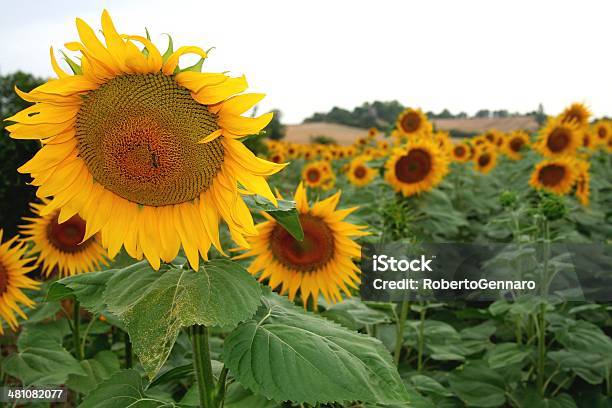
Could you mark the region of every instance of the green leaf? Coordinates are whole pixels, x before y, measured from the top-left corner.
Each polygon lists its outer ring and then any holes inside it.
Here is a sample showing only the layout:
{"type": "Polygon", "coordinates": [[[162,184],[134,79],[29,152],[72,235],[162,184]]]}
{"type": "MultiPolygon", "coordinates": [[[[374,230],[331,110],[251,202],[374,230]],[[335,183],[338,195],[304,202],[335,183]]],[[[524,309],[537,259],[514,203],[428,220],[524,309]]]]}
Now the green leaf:
{"type": "Polygon", "coordinates": [[[595,385],[602,383],[606,375],[607,365],[611,360],[606,361],[600,354],[593,353],[572,349],[565,349],[567,350],[551,351],[546,355],[558,364],[562,370],[574,373],[589,383],[595,385]]]}
{"type": "Polygon", "coordinates": [[[75,358],[63,348],[62,343],[64,329],[56,325],[27,326],[22,331],[17,342],[18,352],[9,355],[3,362],[3,368],[5,372],[19,379],[27,385],[33,384],[42,385],[52,385],[63,384],[71,374],[85,375],[84,371],[75,358]]]}
{"type": "Polygon", "coordinates": [[[153,381],[151,383],[148,387],[154,387],[158,385],[165,384],[175,380],[180,380],[194,376],[194,367],[192,363],[176,367],[175,367],[167,371],[160,375],[153,381]]]}
{"type": "Polygon", "coordinates": [[[349,298],[339,303],[332,305],[324,312],[321,315],[343,325],[348,328],[356,330],[362,328],[366,325],[371,325],[390,322],[389,316],[384,312],[370,308],[358,298],[349,298]]]}
{"type": "Polygon", "coordinates": [[[411,382],[418,391],[423,392],[427,394],[433,394],[445,397],[449,397],[453,395],[453,394],[438,382],[432,378],[424,375],[417,374],[411,377],[410,380],[411,382]]]}
{"type": "Polygon", "coordinates": [[[47,296],[47,301],[58,301],[75,296],[79,301],[81,305],[93,313],[101,313],[104,309],[104,303],[102,300],[102,296],[106,283],[115,272],[115,270],[108,270],[106,271],[94,272],[76,275],[67,277],[53,283],[49,289],[47,296]]]}
{"type": "Polygon", "coordinates": [[[298,241],[302,241],[304,237],[304,233],[301,226],[298,213],[296,209],[294,201],[282,200],[278,200],[278,207],[274,206],[272,202],[261,196],[257,195],[245,195],[243,198],[248,207],[255,211],[264,211],[270,215],[298,241]]]}
{"type": "Polygon", "coordinates": [[[490,368],[495,369],[502,368],[511,365],[522,363],[532,352],[528,347],[516,344],[517,343],[497,343],[487,352],[487,361],[490,368]]]}
{"type": "Polygon", "coordinates": [[[168,36],[168,44],[167,48],[162,56],[162,59],[165,63],[170,56],[173,52],[173,42],[172,38],[169,34],[165,34],[168,36]]]}
{"type": "Polygon", "coordinates": [[[141,376],[137,371],[131,369],[119,371],[103,382],[85,398],[79,406],[81,408],[122,408],[126,407],[141,408],[172,407],[176,406],[174,403],[157,399],[145,394],[141,376]]]}
{"type": "Polygon", "coordinates": [[[469,406],[478,407],[497,407],[503,405],[506,399],[505,394],[505,386],[503,377],[499,374],[491,369],[481,362],[477,361],[468,363],[462,369],[458,369],[449,374],[449,380],[451,388],[459,398],[469,406]]]}
{"type": "Polygon", "coordinates": [[[205,58],[200,58],[200,60],[195,64],[186,68],[180,70],[180,72],[187,72],[185,71],[194,72],[201,72],[202,70],[203,64],[205,60],[205,58]]]}
{"type": "Polygon", "coordinates": [[[86,375],[71,374],[65,384],[71,389],[77,392],[87,394],[96,388],[102,382],[110,377],[111,375],[120,370],[120,364],[117,356],[111,351],[106,350],[98,353],[94,358],[81,361],[80,364],[86,375]]]}
{"type": "Polygon", "coordinates": [[[349,330],[297,307],[278,295],[269,292],[262,298],[263,304],[254,319],[237,327],[224,342],[224,361],[238,381],[255,393],[277,401],[291,400],[299,403],[336,402],[355,400],[384,403],[405,403],[408,398],[406,390],[388,353],[378,340],[349,330]]]}
{"type": "Polygon", "coordinates": [[[199,271],[168,266],[161,272],[154,272],[148,264],[135,268],[129,268],[115,272],[108,282],[103,296],[110,312],[118,316],[125,326],[133,344],[133,348],[150,379],[154,378],[167,358],[181,329],[194,325],[230,327],[253,316],[260,302],[261,287],[253,277],[238,264],[227,260],[215,260],[201,264],[199,271]]]}
{"type": "MultiPolygon", "coordinates": [[[[576,408],[577,406],[573,398],[567,394],[562,393],[552,398],[541,396],[539,392],[533,387],[528,387],[530,388],[516,390],[515,395],[516,400],[519,402],[521,407],[553,408],[576,408]]],[[[591,407],[595,405],[583,405],[591,407]]]]}
{"type": "Polygon", "coordinates": [[[74,75],[82,75],[82,68],[74,61],[70,58],[62,51],[60,51],[62,54],[64,59],[67,63],[72,71],[74,75]]]}

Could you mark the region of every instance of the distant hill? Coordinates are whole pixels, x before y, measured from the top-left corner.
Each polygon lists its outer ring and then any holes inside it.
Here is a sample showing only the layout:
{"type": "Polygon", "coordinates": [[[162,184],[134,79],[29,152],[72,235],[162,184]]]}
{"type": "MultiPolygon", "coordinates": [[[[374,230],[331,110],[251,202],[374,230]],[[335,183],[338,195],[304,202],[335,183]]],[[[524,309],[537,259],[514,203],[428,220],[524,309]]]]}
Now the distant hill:
{"type": "MultiPolygon", "coordinates": [[[[434,119],[433,122],[437,130],[454,131],[459,131],[454,133],[476,134],[481,133],[492,128],[506,132],[519,129],[524,129],[532,132],[538,128],[538,124],[533,116],[515,116],[517,117],[499,118],[476,118],[454,119],[434,119]]],[[[301,124],[286,125],[285,141],[297,143],[310,143],[312,137],[321,136],[326,136],[331,138],[341,145],[351,145],[358,137],[367,136],[367,129],[339,124],[322,122],[309,122],[301,124]]],[[[378,138],[383,138],[381,133],[378,138]]]]}

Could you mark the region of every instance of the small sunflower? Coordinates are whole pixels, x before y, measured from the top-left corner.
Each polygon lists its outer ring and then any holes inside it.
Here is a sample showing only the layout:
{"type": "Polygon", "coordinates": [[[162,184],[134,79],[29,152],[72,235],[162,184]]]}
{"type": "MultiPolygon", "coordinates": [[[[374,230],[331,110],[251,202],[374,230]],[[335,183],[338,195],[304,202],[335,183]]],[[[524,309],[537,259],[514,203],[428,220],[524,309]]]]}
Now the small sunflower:
{"type": "Polygon", "coordinates": [[[525,131],[517,130],[519,131],[514,131],[508,134],[506,138],[506,142],[504,144],[504,151],[509,158],[513,160],[519,160],[522,158],[521,151],[529,146],[529,135],[525,131]]]}
{"type": "Polygon", "coordinates": [[[491,129],[486,132],[485,132],[483,136],[486,141],[490,144],[495,146],[499,146],[500,144],[500,138],[503,144],[503,135],[498,130],[494,129],[491,129]]]}
{"type": "Polygon", "coordinates": [[[45,216],[59,210],[61,219],[68,219],[78,213],[87,223],[86,240],[100,231],[112,258],[123,246],[133,258],[141,259],[144,255],[156,270],[162,260],[168,262],[175,258],[182,245],[191,266],[197,270],[200,256],[206,260],[212,244],[221,251],[218,221],[225,221],[234,240],[241,245],[246,244],[244,237],[256,234],[251,214],[239,193],[238,184],[248,193],[257,193],[277,203],[264,177],[280,171],[284,166],[257,158],[240,140],[247,135],[256,134],[270,122],[272,113],[252,118],[240,116],[263,98],[264,94],[241,94],[248,87],[244,77],[231,77],[223,73],[201,73],[198,68],[207,56],[206,51],[194,46],[179,47],[175,52],[170,45],[163,55],[149,39],[138,35],[122,35],[116,29],[108,13],[104,11],[101,18],[103,42],[94,30],[81,19],[75,21],[81,42],[70,42],[65,47],[79,53],[80,65],[67,58],[74,74],[69,74],[60,68],[51,49],[51,64],[58,77],[26,93],[17,91],[22,98],[35,104],[7,119],[16,123],[7,127],[12,138],[19,139],[41,139],[42,149],[18,171],[31,174],[39,197],[54,197],[40,213],[45,216]],[[200,64],[188,69],[179,68],[179,58],[187,53],[200,56],[200,64]]]}
{"type": "Polygon", "coordinates": [[[379,133],[377,128],[375,127],[371,127],[368,131],[368,137],[372,139],[376,137],[378,134],[379,133]]]}
{"type": "Polygon", "coordinates": [[[574,122],[563,122],[556,118],[551,118],[541,130],[537,141],[535,145],[536,149],[542,154],[547,157],[554,157],[564,155],[573,155],[582,142],[580,130],[574,122]]]}
{"type": "Polygon", "coordinates": [[[448,160],[446,156],[435,142],[422,139],[409,142],[405,147],[395,149],[385,166],[386,167],[385,178],[394,189],[396,191],[401,192],[405,196],[409,196],[430,190],[439,184],[448,172],[448,160]]]}
{"type": "Polygon", "coordinates": [[[27,217],[23,219],[29,223],[21,227],[25,241],[34,244],[31,250],[32,254],[39,254],[37,265],[42,264],[42,269],[45,276],[51,275],[57,267],[58,276],[68,276],[96,270],[100,265],[107,265],[109,256],[102,246],[99,233],[83,241],[86,231],[86,222],[78,215],[74,215],[68,219],[59,219],[61,211],[57,210],[47,215],[40,215],[47,204],[48,200],[43,199],[41,203],[32,203],[31,208],[36,217],[27,217]]]}
{"type": "Polygon", "coordinates": [[[333,181],[334,177],[333,171],[329,162],[325,161],[317,161],[308,163],[305,165],[302,171],[302,179],[307,186],[313,188],[319,188],[328,189],[334,184],[329,180],[333,181]]]}
{"type": "Polygon", "coordinates": [[[452,148],[451,152],[453,160],[459,162],[464,162],[469,161],[470,157],[470,146],[465,143],[456,143],[452,148]]]}
{"type": "Polygon", "coordinates": [[[574,103],[564,110],[560,116],[561,123],[571,123],[575,125],[580,128],[588,126],[589,120],[591,113],[589,109],[584,104],[580,103],[574,103]]]}
{"type": "Polygon", "coordinates": [[[285,155],[282,149],[279,148],[274,151],[273,150],[269,156],[269,161],[275,163],[280,164],[285,162],[285,155]]]}
{"type": "Polygon", "coordinates": [[[35,303],[24,294],[21,289],[38,289],[41,284],[25,275],[35,269],[35,266],[31,263],[36,260],[25,256],[26,251],[25,242],[17,243],[18,236],[2,244],[3,230],[0,228],[0,335],[4,333],[2,321],[5,321],[13,331],[18,327],[18,323],[15,313],[24,319],[28,319],[26,315],[20,308],[19,303],[27,307],[33,307],[35,303]]]}
{"type": "Polygon", "coordinates": [[[340,191],[326,199],[309,206],[306,189],[300,183],[294,197],[305,239],[298,241],[273,219],[267,215],[267,221],[257,225],[259,236],[248,239],[251,246],[248,251],[236,258],[255,257],[248,269],[253,275],[257,275],[260,281],[268,281],[268,285],[273,289],[279,288],[280,294],[287,294],[291,301],[299,294],[306,308],[310,298],[315,308],[320,293],[329,302],[339,302],[342,298],[342,292],[350,297],[351,288],[356,289],[360,281],[359,268],[353,261],[361,258],[360,245],[354,242],[354,238],[366,235],[365,226],[354,225],[343,220],[358,207],[336,210],[341,195],[340,191]]]}
{"type": "Polygon", "coordinates": [[[534,171],[532,172],[529,184],[536,189],[543,189],[559,195],[563,195],[569,193],[576,181],[577,175],[575,160],[570,157],[558,157],[560,158],[548,159],[536,164],[534,171]]]}
{"type": "Polygon", "coordinates": [[[356,186],[362,187],[370,183],[376,176],[376,170],[368,167],[367,162],[367,157],[357,157],[351,161],[347,170],[347,177],[350,183],[356,186]]]}
{"type": "Polygon", "coordinates": [[[590,199],[590,182],[589,163],[585,161],[579,160],[576,164],[577,173],[576,188],[575,194],[580,203],[584,206],[588,206],[590,199]]]}
{"type": "Polygon", "coordinates": [[[426,135],[432,132],[433,127],[424,113],[419,109],[407,108],[397,118],[396,126],[400,133],[406,136],[426,135]]]}
{"type": "Polygon", "coordinates": [[[478,171],[484,174],[488,173],[496,166],[497,162],[497,152],[493,148],[489,147],[490,148],[485,148],[477,149],[473,159],[474,164],[474,168],[478,171]]]}
{"type": "Polygon", "coordinates": [[[612,125],[607,121],[603,120],[599,120],[593,125],[592,132],[595,137],[594,140],[595,144],[600,145],[604,144],[610,138],[612,134],[612,125]]]}

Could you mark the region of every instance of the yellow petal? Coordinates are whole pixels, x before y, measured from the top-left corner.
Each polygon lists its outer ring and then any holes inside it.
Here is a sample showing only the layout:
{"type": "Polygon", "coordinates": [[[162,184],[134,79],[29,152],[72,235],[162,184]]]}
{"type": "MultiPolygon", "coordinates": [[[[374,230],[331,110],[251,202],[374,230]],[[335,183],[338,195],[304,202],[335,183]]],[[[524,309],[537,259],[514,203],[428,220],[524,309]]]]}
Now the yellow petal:
{"type": "Polygon", "coordinates": [[[189,71],[177,73],[175,79],[177,83],[195,93],[202,89],[204,87],[218,85],[226,81],[229,77],[222,73],[204,73],[189,71]]]}
{"type": "Polygon", "coordinates": [[[216,104],[234,95],[242,92],[248,88],[248,86],[245,76],[233,78],[228,78],[223,82],[217,85],[206,86],[202,88],[197,92],[193,94],[195,100],[202,104],[211,105],[216,104]]]}
{"type": "Polygon", "coordinates": [[[59,65],[56,59],[53,49],[53,47],[50,47],[50,56],[52,67],[57,76],[60,78],[68,77],[70,75],[64,71],[59,65]]]}
{"type": "Polygon", "coordinates": [[[249,135],[256,134],[268,125],[274,115],[270,112],[255,118],[250,118],[229,114],[223,114],[219,116],[218,123],[221,127],[237,135],[249,135]]]}
{"type": "Polygon", "coordinates": [[[187,54],[194,54],[198,55],[203,58],[207,58],[207,53],[199,47],[193,46],[182,46],[170,55],[167,60],[163,65],[162,72],[166,75],[172,75],[175,69],[178,65],[179,59],[182,55],[187,54]]]}
{"type": "Polygon", "coordinates": [[[219,104],[219,113],[223,114],[240,115],[247,111],[261,101],[265,96],[265,94],[255,93],[246,94],[238,95],[234,96],[219,104]]]}

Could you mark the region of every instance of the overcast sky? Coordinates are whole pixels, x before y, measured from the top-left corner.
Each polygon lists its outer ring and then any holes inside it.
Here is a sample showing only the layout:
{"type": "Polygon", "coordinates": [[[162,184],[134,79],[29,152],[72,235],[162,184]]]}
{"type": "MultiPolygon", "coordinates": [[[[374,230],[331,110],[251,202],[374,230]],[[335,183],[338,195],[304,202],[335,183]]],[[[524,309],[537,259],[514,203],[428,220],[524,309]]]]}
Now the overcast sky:
{"type": "Polygon", "coordinates": [[[342,1],[338,0],[278,1],[199,1],[169,0],[164,1],[2,0],[0,19],[0,73],[5,74],[19,69],[45,76],[52,76],[48,55],[49,45],[59,49],[66,42],[78,39],[74,19],[77,15],[99,30],[101,9],[108,8],[120,33],[143,33],[146,26],[159,48],[165,49],[166,40],[162,33],[171,33],[176,45],[199,45],[205,49],[214,46],[204,67],[211,72],[229,70],[233,73],[246,75],[252,90],[268,93],[261,109],[280,108],[287,123],[298,122],[316,111],[326,111],[335,106],[351,108],[366,101],[396,99],[406,105],[437,111],[447,108],[453,112],[464,111],[472,114],[480,108],[532,111],[542,102],[547,113],[554,114],[573,101],[586,102],[595,114],[612,116],[612,2],[605,0],[568,1],[504,0],[342,1]]]}

